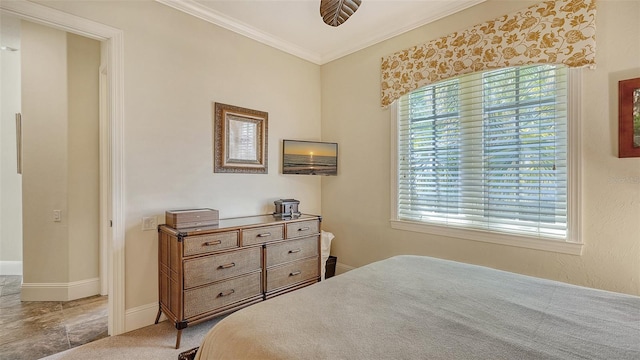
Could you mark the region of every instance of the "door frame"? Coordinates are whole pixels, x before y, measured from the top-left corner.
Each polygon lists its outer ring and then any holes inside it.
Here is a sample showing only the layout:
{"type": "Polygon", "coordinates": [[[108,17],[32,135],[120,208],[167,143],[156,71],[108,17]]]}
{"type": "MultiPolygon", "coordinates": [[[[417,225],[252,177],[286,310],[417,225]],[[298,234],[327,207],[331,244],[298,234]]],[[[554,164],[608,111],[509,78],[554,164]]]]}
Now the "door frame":
{"type": "Polygon", "coordinates": [[[107,51],[106,60],[108,91],[106,98],[107,105],[105,122],[100,127],[108,131],[100,131],[101,170],[100,179],[100,200],[106,200],[106,205],[101,203],[100,234],[108,238],[100,240],[107,245],[108,309],[109,314],[108,331],[109,335],[117,335],[125,332],[125,241],[124,206],[124,133],[124,103],[123,99],[124,77],[123,70],[124,64],[123,51],[124,53],[123,31],[97,22],[24,0],[0,1],[0,12],[8,14],[30,21],[97,40],[102,42],[102,49],[107,51]],[[107,159],[107,165],[102,163],[107,159]]]}
{"type": "MultiPolygon", "coordinates": [[[[109,200],[111,188],[109,179],[101,179],[99,186],[99,194],[100,198],[99,203],[99,261],[100,295],[109,295],[109,257],[108,259],[109,240],[111,237],[111,229],[108,224],[111,204],[109,200]]],[[[106,57],[108,50],[106,42],[101,42],[101,56],[99,72],[99,134],[109,134],[109,96],[108,61],[106,57]]],[[[100,174],[109,174],[110,158],[108,136],[99,135],[99,148],[100,174]]]]}

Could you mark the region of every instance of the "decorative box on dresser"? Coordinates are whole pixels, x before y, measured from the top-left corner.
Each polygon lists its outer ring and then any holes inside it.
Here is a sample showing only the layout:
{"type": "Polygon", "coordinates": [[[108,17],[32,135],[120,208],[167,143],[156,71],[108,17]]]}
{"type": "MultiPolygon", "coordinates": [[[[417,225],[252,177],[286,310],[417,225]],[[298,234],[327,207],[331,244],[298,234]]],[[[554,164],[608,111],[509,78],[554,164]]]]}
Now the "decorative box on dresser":
{"type": "Polygon", "coordinates": [[[159,309],[156,319],[157,324],[162,313],[175,324],[177,331],[176,348],[179,348],[182,330],[188,326],[315,283],[320,281],[320,240],[321,216],[303,214],[297,217],[285,218],[274,215],[266,215],[221,219],[218,225],[178,229],[165,225],[159,225],[159,309]]]}

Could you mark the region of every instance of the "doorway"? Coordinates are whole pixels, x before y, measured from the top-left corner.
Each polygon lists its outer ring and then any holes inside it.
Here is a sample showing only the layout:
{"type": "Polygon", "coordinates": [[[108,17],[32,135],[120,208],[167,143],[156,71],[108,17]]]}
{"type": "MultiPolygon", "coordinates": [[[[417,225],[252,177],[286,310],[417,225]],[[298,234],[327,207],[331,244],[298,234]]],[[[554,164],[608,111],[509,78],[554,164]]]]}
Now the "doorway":
{"type": "Polygon", "coordinates": [[[113,336],[125,332],[124,278],[125,243],[124,239],[123,162],[123,38],[122,31],[111,27],[27,1],[0,2],[0,12],[47,26],[101,41],[105,54],[106,77],[108,92],[104,98],[107,104],[105,124],[101,124],[101,128],[107,128],[100,134],[101,160],[106,160],[103,165],[108,170],[100,174],[100,200],[107,199],[101,209],[100,220],[100,234],[106,234],[108,272],[107,276],[109,297],[108,302],[108,333],[113,336]]]}
{"type": "MultiPolygon", "coordinates": [[[[99,94],[100,42],[81,36],[31,22],[18,20],[21,49],[11,54],[20,57],[21,83],[16,87],[21,89],[20,109],[22,116],[20,144],[22,199],[23,266],[22,301],[68,301],[100,294],[99,251],[99,188],[100,180],[99,129],[99,94]]],[[[3,237],[2,242],[20,241],[3,237]]],[[[3,26],[11,19],[4,17],[3,26]]]]}

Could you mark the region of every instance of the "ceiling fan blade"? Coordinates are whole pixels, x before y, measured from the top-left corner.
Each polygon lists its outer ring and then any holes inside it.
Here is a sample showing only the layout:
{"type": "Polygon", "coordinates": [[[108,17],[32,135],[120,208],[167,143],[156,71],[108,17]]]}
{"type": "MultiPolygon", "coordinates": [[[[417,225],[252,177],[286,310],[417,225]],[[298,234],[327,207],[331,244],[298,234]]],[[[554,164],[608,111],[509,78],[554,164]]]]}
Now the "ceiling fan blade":
{"type": "Polygon", "coordinates": [[[343,23],[352,15],[353,15],[361,4],[361,0],[321,0],[320,9],[320,13],[325,23],[331,26],[337,27],[343,23]]]}

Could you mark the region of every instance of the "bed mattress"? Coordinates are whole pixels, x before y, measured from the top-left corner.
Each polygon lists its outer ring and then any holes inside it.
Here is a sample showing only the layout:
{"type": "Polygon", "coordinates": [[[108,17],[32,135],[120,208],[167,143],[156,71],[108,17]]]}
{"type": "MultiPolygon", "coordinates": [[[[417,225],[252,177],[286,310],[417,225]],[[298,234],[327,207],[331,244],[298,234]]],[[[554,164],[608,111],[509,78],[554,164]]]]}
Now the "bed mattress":
{"type": "Polygon", "coordinates": [[[229,315],[212,328],[204,340],[195,359],[512,359],[640,359],[640,297],[581,287],[497,270],[485,267],[420,256],[397,256],[358,268],[309,287],[262,302],[229,315]]]}

